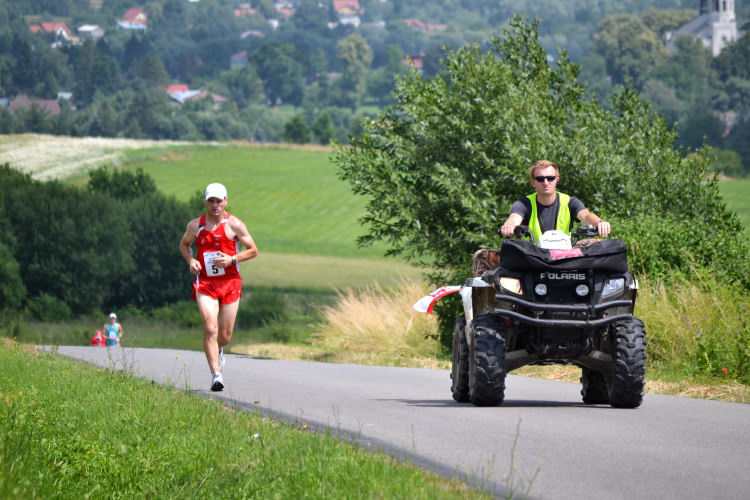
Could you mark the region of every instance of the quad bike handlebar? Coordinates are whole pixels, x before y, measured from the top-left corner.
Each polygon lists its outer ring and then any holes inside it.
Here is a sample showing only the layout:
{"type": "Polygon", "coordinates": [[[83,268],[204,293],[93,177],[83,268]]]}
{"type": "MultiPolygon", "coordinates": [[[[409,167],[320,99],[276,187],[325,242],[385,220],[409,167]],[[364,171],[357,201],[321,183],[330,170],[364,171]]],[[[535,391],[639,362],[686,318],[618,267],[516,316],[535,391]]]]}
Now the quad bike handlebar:
{"type": "MultiPolygon", "coordinates": [[[[596,227],[592,225],[582,225],[577,227],[571,236],[573,246],[579,240],[585,238],[598,237],[598,231],[596,227]]],[[[515,226],[513,237],[520,238],[528,237],[532,244],[536,244],[534,236],[531,233],[528,226],[522,225],[515,226]]],[[[502,237],[502,234],[499,229],[498,232],[502,237]]]]}

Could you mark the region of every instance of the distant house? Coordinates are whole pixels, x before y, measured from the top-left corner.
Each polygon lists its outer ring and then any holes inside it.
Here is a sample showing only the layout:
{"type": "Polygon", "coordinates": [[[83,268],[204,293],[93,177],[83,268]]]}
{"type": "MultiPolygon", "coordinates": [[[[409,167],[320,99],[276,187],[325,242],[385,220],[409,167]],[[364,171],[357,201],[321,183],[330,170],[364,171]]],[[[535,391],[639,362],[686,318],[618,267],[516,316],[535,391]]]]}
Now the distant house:
{"type": "Polygon", "coordinates": [[[666,44],[669,51],[674,50],[674,41],[680,34],[688,34],[696,37],[709,49],[714,57],[718,55],[725,46],[741,37],[742,33],[737,30],[734,6],[735,0],[700,0],[700,6],[699,15],[675,31],[666,33],[666,44]]]}
{"type": "Polygon", "coordinates": [[[404,22],[409,26],[413,28],[426,34],[430,34],[447,29],[447,24],[435,24],[425,23],[418,19],[405,19],[404,22]]]}
{"type": "Polygon", "coordinates": [[[337,13],[341,14],[341,10],[348,9],[346,14],[357,14],[361,12],[360,4],[358,0],[333,0],[333,10],[337,13]]]}
{"type": "Polygon", "coordinates": [[[187,84],[171,84],[164,90],[169,94],[189,91],[189,88],[187,84]]]}
{"type": "Polygon", "coordinates": [[[74,42],[75,37],[73,36],[72,32],[65,23],[59,22],[44,22],[30,26],[30,32],[37,34],[41,34],[49,36],[53,41],[52,46],[57,47],[65,44],[74,42]]]}
{"type": "Polygon", "coordinates": [[[224,103],[228,101],[226,97],[204,90],[190,90],[186,84],[171,84],[166,90],[170,97],[176,104],[181,105],[188,101],[199,100],[209,96],[214,103],[214,107],[218,108],[224,103]]]}
{"type": "Polygon", "coordinates": [[[147,27],[147,15],[142,8],[130,8],[124,13],[122,20],[118,22],[118,26],[123,29],[140,30],[145,30],[147,27]]]}
{"type": "Polygon", "coordinates": [[[97,40],[103,37],[104,33],[103,29],[96,25],[83,25],[77,28],[77,33],[80,38],[95,40],[97,40]]]}
{"type": "Polygon", "coordinates": [[[248,51],[242,51],[234,54],[230,57],[230,68],[245,68],[247,65],[247,59],[248,51]]]}
{"type": "Polygon", "coordinates": [[[339,22],[344,25],[350,25],[356,28],[360,26],[361,20],[359,16],[355,15],[341,15],[339,18],[339,22]]]}
{"type": "Polygon", "coordinates": [[[248,30],[240,34],[240,38],[244,40],[245,39],[250,36],[254,36],[258,38],[262,38],[265,37],[265,33],[259,30],[248,30]]]}
{"type": "Polygon", "coordinates": [[[418,72],[422,73],[424,58],[424,54],[420,53],[421,54],[411,54],[407,55],[402,59],[402,63],[414,67],[418,72]]]}
{"type": "Polygon", "coordinates": [[[215,106],[219,106],[228,101],[228,98],[225,97],[218,94],[213,93],[206,90],[201,90],[196,94],[189,97],[185,100],[199,100],[209,96],[212,100],[215,106]]]}
{"type": "Polygon", "coordinates": [[[21,109],[30,110],[35,105],[47,114],[51,116],[58,116],[61,112],[60,104],[57,100],[37,99],[29,98],[26,94],[22,94],[9,102],[9,108],[12,114],[14,114],[21,109]]]}
{"type": "Polygon", "coordinates": [[[234,17],[243,17],[257,14],[257,11],[251,7],[249,3],[244,3],[239,5],[237,9],[234,10],[234,17]]]}
{"type": "MultiPolygon", "coordinates": [[[[338,16],[340,24],[353,26],[356,28],[361,24],[361,20],[359,16],[362,10],[361,9],[358,0],[333,0],[333,9],[338,16]]],[[[329,27],[335,27],[335,24],[329,27]]]]}
{"type": "Polygon", "coordinates": [[[30,26],[30,31],[34,33],[52,34],[69,40],[72,36],[72,32],[65,23],[59,22],[45,22],[30,26]]]}

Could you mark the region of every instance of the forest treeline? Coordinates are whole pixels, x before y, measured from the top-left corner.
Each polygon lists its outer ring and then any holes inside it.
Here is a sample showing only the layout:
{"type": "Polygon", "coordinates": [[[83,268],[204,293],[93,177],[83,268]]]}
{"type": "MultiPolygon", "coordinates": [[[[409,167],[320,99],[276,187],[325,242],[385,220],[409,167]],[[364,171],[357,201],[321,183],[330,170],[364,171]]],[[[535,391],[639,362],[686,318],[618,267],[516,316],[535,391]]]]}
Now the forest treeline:
{"type": "MultiPolygon", "coordinates": [[[[446,51],[474,43],[488,49],[491,37],[500,35],[514,12],[541,19],[539,34],[551,65],[560,58],[558,47],[581,66],[580,78],[604,106],[621,85],[630,85],[679,131],[678,144],[688,152],[706,143],[717,149],[714,168],[735,176],[750,171],[750,37],[745,35],[714,58],[702,44],[688,37],[676,40],[674,53],[666,50],[665,35],[697,15],[699,0],[655,0],[647,7],[639,0],[589,2],[584,0],[499,1],[463,0],[431,0],[418,3],[372,0],[359,0],[358,25],[342,23],[331,1],[289,0],[279,11],[271,0],[200,0],[156,0],[141,6],[148,19],[146,30],[123,30],[116,24],[134,4],[129,0],[0,0],[0,95],[8,104],[21,95],[39,99],[60,99],[60,114],[50,115],[40,103],[13,111],[0,105],[0,133],[31,132],[63,135],[195,140],[247,140],[327,143],[361,133],[360,120],[392,103],[396,78],[408,76],[412,69],[406,61],[421,65],[422,77],[429,78],[446,70],[440,65],[446,51]],[[84,23],[100,26],[105,32],[100,40],[54,44],[54,36],[31,32],[31,25],[53,21],[64,22],[73,32],[84,23]],[[204,98],[177,104],[164,89],[175,82],[206,93],[204,98]]],[[[735,4],[739,29],[747,31],[750,14],[750,0],[737,0],[735,4]]]]}
{"type": "Polygon", "coordinates": [[[73,186],[56,181],[46,182],[37,181],[5,165],[0,166],[0,216],[5,222],[0,231],[0,310],[26,310],[37,320],[64,320],[76,315],[126,306],[149,310],[182,300],[189,295],[192,278],[181,259],[175,257],[178,244],[188,220],[201,209],[200,196],[189,203],[180,202],[158,192],[152,179],[142,172],[115,172],[102,168],[93,171],[86,187],[73,186]]]}

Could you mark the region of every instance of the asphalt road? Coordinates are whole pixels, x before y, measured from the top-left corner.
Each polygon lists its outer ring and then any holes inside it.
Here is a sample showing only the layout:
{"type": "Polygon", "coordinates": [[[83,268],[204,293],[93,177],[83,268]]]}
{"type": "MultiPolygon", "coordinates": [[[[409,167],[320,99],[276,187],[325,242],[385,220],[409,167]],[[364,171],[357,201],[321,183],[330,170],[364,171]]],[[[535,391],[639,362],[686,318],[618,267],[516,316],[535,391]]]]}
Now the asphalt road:
{"type": "Polygon", "coordinates": [[[454,402],[451,397],[449,371],[439,370],[363,366],[271,360],[229,354],[224,372],[226,387],[223,393],[209,393],[210,375],[202,352],[170,350],[63,346],[55,349],[60,354],[105,367],[121,368],[144,378],[218,397],[233,405],[293,421],[355,441],[368,448],[379,449],[439,473],[463,479],[476,486],[485,486],[501,497],[509,486],[518,497],[558,499],[750,499],[750,405],[647,394],[641,407],[634,410],[614,409],[604,405],[582,405],[579,385],[510,375],[506,383],[506,401],[500,407],[484,408],[454,402]]]}

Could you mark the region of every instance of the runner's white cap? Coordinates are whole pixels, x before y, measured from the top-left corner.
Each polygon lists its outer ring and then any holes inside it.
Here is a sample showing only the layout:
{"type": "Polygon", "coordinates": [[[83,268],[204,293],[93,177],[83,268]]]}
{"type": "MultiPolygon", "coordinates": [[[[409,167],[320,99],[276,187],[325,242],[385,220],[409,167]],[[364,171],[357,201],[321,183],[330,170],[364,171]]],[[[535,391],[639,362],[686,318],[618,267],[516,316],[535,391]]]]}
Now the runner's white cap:
{"type": "Polygon", "coordinates": [[[113,312],[109,314],[109,318],[112,319],[117,319],[117,317],[115,313],[113,312]]]}
{"type": "Polygon", "coordinates": [[[227,198],[227,192],[226,188],[223,184],[217,183],[211,183],[206,187],[205,194],[205,199],[214,198],[223,199],[227,198]]]}

